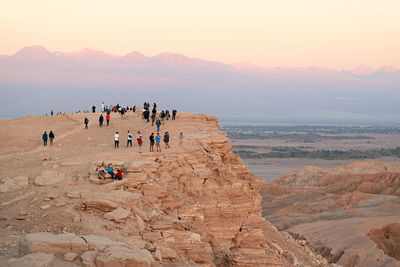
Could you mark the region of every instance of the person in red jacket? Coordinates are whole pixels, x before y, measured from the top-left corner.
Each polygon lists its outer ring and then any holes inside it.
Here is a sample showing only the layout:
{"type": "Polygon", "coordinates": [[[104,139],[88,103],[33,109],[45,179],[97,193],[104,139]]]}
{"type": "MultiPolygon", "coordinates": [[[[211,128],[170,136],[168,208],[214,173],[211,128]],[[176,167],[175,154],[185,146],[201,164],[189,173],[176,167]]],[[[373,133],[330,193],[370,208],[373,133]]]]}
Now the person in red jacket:
{"type": "Polygon", "coordinates": [[[115,174],[115,178],[113,179],[118,180],[122,180],[123,179],[123,175],[121,170],[120,169],[116,171],[118,172],[115,174]]]}
{"type": "Polygon", "coordinates": [[[110,116],[110,114],[107,114],[106,116],[107,126],[109,126],[110,116]]]}

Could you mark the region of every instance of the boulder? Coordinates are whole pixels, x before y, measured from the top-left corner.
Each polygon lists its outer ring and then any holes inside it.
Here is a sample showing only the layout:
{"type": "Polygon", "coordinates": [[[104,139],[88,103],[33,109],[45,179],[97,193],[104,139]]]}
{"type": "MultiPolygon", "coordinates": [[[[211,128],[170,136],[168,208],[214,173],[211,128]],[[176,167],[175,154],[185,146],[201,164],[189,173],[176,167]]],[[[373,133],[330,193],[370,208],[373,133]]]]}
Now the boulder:
{"type": "Polygon", "coordinates": [[[97,267],[95,262],[96,256],[98,252],[96,251],[85,251],[81,256],[82,261],[82,265],[85,267],[97,267]]]}
{"type": "Polygon", "coordinates": [[[20,240],[18,250],[20,255],[25,255],[31,253],[38,252],[60,254],[65,254],[71,252],[81,253],[82,252],[88,250],[88,244],[81,238],[71,233],[66,233],[57,235],[55,234],[44,232],[38,233],[32,233],[27,235],[20,240]]]}
{"type": "Polygon", "coordinates": [[[126,244],[122,242],[113,241],[109,239],[106,237],[98,235],[85,235],[81,237],[87,242],[87,243],[89,247],[89,250],[102,251],[106,248],[112,246],[123,246],[126,244]]]}
{"type": "Polygon", "coordinates": [[[58,171],[43,171],[40,176],[36,177],[34,181],[35,185],[39,186],[43,186],[50,185],[58,184],[65,180],[65,174],[57,172],[58,171]]]}
{"type": "Polygon", "coordinates": [[[81,193],[77,191],[72,191],[67,193],[67,197],[72,198],[79,198],[81,197],[81,193]]]}
{"type": "Polygon", "coordinates": [[[64,260],[67,261],[73,261],[77,258],[78,254],[73,252],[69,252],[71,253],[66,253],[64,256],[64,260]]]}
{"type": "Polygon", "coordinates": [[[117,267],[133,266],[138,267],[149,267],[154,266],[155,262],[152,256],[148,250],[136,248],[132,247],[132,248],[112,246],[99,253],[96,258],[96,263],[98,267],[106,267],[110,266],[117,267]]]}
{"type": "Polygon", "coordinates": [[[8,192],[12,192],[24,189],[25,187],[29,185],[28,178],[29,177],[23,176],[19,176],[17,177],[8,177],[3,179],[0,185],[0,193],[8,192]]]}
{"type": "Polygon", "coordinates": [[[47,267],[54,266],[55,257],[54,254],[40,253],[32,253],[19,258],[13,258],[8,261],[9,265],[7,266],[20,267],[47,267]]]}
{"type": "Polygon", "coordinates": [[[97,210],[105,212],[108,212],[118,208],[118,204],[112,201],[104,199],[89,199],[82,202],[80,206],[82,210],[97,210]]]}
{"type": "Polygon", "coordinates": [[[106,213],[104,216],[105,219],[112,221],[121,222],[125,221],[127,217],[131,214],[131,212],[121,207],[118,208],[111,212],[106,213]]]}

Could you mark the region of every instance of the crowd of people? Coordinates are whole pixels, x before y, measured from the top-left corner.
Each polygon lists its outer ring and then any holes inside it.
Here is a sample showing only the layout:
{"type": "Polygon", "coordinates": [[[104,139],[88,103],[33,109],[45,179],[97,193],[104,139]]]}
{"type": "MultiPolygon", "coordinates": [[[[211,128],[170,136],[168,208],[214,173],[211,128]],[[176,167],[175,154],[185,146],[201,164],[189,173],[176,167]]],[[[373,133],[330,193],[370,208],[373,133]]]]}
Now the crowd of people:
{"type": "MultiPolygon", "coordinates": [[[[173,108],[172,112],[165,110],[157,111],[157,104],[153,102],[152,109],[149,102],[143,102],[142,119],[149,123],[151,117],[151,127],[156,126],[156,135],[153,131],[149,137],[149,147],[150,152],[154,152],[154,146],[156,146],[156,152],[161,152],[161,141],[163,141],[165,150],[170,148],[170,135],[168,131],[164,132],[163,136],[160,135],[160,131],[161,125],[164,125],[169,119],[176,120],[177,110],[173,108]],[[151,116],[150,113],[150,108],[151,110],[151,116]]],[[[136,106],[128,107],[123,107],[118,104],[114,105],[105,105],[103,101],[101,104],[101,113],[98,120],[99,124],[99,127],[103,127],[105,119],[107,128],[110,124],[111,113],[120,113],[123,120],[125,114],[129,111],[136,112],[136,106]],[[105,116],[102,114],[105,113],[105,116]]],[[[42,137],[45,146],[47,146],[47,140],[50,139],[50,145],[53,145],[54,134],[51,130],[49,134],[45,131],[42,137]]],[[[139,153],[142,153],[143,137],[141,132],[137,131],[136,137],[139,153]]],[[[126,147],[133,147],[133,134],[128,130],[126,147]]],[[[118,130],[114,135],[114,148],[119,148],[120,142],[120,136],[118,130]]],[[[181,131],[178,137],[179,141],[179,147],[182,147],[184,138],[181,131]]],[[[86,131],[89,127],[89,121],[88,117],[84,117],[84,128],[86,131]]],[[[96,113],[96,106],[92,106],[92,112],[96,113]]],[[[51,115],[53,115],[53,110],[51,110],[51,115]]]]}

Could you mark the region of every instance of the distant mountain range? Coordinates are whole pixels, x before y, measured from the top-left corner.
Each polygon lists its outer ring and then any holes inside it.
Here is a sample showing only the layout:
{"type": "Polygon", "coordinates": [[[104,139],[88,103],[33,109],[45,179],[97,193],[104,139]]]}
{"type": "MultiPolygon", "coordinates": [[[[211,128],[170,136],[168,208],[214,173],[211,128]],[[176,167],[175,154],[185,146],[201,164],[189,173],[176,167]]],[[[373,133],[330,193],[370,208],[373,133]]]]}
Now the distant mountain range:
{"type": "Polygon", "coordinates": [[[240,62],[228,64],[187,57],[182,54],[162,53],[152,57],[148,57],[141,53],[136,51],[130,53],[124,56],[119,56],[101,51],[90,49],[84,49],[80,51],[67,53],[63,52],[51,52],[41,46],[32,46],[23,48],[11,56],[0,56],[0,67],[16,67],[38,69],[48,69],[54,71],[73,71],[79,72],[83,69],[90,72],[137,71],[138,69],[153,70],[159,71],[165,68],[180,68],[187,71],[192,70],[206,70],[238,72],[271,75],[298,75],[313,74],[317,75],[324,74],[336,74],[341,73],[362,79],[387,79],[400,77],[400,69],[395,66],[384,66],[378,69],[374,69],[364,64],[360,65],[353,69],[340,71],[312,66],[307,68],[267,67],[261,67],[255,64],[248,62],[240,62]]]}
{"type": "Polygon", "coordinates": [[[228,64],[187,57],[181,54],[164,53],[150,57],[146,56],[139,52],[132,52],[122,57],[96,50],[88,49],[70,53],[52,52],[41,46],[29,46],[12,55],[0,55],[0,91],[3,96],[0,101],[0,116],[13,116],[17,114],[41,113],[49,110],[51,105],[56,105],[58,109],[66,111],[77,110],[105,100],[112,102],[140,103],[151,98],[193,112],[206,112],[213,113],[225,118],[264,120],[281,120],[286,117],[296,121],[300,119],[309,118],[305,121],[338,121],[345,119],[381,121],[386,120],[395,120],[400,112],[400,70],[394,66],[384,66],[378,69],[373,69],[365,65],[361,65],[351,70],[340,71],[313,66],[305,68],[295,68],[279,67],[269,68],[246,62],[228,64]],[[15,105],[23,108],[14,111],[15,105]],[[27,97],[32,103],[27,104],[27,97]]]}

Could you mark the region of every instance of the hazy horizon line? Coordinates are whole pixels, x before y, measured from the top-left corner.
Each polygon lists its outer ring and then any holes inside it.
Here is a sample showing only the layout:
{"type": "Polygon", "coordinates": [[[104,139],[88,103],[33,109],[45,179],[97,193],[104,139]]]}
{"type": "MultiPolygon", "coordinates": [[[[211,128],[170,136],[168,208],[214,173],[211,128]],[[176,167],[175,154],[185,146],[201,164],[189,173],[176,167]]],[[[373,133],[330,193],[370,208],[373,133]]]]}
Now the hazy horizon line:
{"type": "Polygon", "coordinates": [[[249,67],[264,69],[275,69],[279,68],[298,69],[320,68],[330,70],[339,71],[351,71],[361,67],[368,68],[375,72],[385,67],[393,67],[397,69],[397,71],[400,70],[400,65],[387,64],[376,67],[372,67],[367,63],[361,63],[351,68],[343,68],[341,69],[318,65],[314,64],[310,64],[302,66],[296,66],[292,65],[288,66],[279,65],[271,66],[260,65],[247,60],[238,61],[234,62],[227,62],[219,61],[212,59],[207,59],[199,57],[194,56],[190,56],[183,53],[170,52],[166,51],[157,53],[153,55],[148,55],[138,50],[133,50],[128,53],[123,55],[105,51],[96,48],[92,48],[86,47],[78,50],[68,51],[55,50],[53,51],[49,50],[46,46],[42,45],[28,45],[24,46],[15,52],[11,54],[0,54],[0,56],[12,56],[16,54],[22,50],[28,48],[42,48],[46,50],[55,55],[57,55],[57,53],[70,54],[81,52],[88,51],[100,52],[117,58],[121,58],[133,53],[138,53],[148,58],[151,58],[166,54],[175,55],[181,55],[187,58],[201,60],[211,62],[224,64],[232,66],[240,69],[242,68],[234,65],[241,64],[248,64],[249,67]]]}

